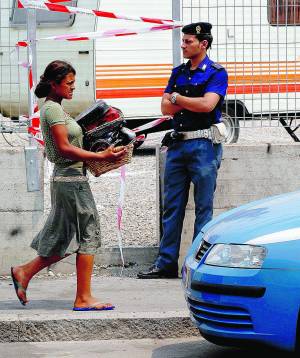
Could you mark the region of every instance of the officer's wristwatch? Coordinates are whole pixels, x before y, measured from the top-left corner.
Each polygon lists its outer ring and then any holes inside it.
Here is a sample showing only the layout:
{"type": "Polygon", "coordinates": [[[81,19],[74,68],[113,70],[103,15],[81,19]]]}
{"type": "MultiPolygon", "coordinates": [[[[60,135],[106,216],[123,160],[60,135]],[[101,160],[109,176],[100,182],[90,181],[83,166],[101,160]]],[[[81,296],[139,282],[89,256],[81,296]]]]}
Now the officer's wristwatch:
{"type": "Polygon", "coordinates": [[[171,95],[171,99],[170,100],[172,104],[176,104],[176,100],[178,95],[180,94],[176,92],[175,92],[171,95]]]}

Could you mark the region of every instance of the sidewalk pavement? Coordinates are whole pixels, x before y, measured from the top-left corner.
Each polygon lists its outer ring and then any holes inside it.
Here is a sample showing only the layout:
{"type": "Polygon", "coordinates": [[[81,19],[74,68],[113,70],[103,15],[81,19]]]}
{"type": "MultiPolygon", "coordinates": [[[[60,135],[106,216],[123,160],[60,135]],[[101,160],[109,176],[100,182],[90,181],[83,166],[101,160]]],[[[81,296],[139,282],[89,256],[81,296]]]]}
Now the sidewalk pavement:
{"type": "Polygon", "coordinates": [[[180,279],[139,280],[135,278],[121,277],[109,277],[93,276],[93,295],[103,302],[112,302],[116,307],[114,311],[83,312],[73,312],[72,308],[76,289],[76,277],[71,276],[62,278],[37,278],[32,280],[27,292],[27,296],[30,301],[25,308],[18,301],[11,281],[6,279],[0,281],[0,342],[33,342],[79,340],[124,339],[187,337],[198,335],[198,332],[191,323],[182,288],[180,279]]]}

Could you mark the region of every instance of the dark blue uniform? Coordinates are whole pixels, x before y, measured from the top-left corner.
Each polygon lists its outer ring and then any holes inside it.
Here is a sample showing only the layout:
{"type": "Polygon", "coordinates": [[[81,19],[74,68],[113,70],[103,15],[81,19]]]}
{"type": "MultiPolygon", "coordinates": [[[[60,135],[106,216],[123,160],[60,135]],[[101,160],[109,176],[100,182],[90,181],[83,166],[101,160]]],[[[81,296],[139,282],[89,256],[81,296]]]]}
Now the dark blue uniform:
{"type": "MultiPolygon", "coordinates": [[[[163,235],[160,246],[159,255],[156,261],[157,267],[168,270],[176,269],[179,255],[182,228],[189,191],[190,183],[193,182],[194,186],[195,214],[194,239],[206,223],[211,220],[213,209],[213,197],[216,184],[217,171],[220,165],[222,154],[222,144],[214,145],[209,139],[198,138],[194,139],[177,141],[168,148],[166,162],[164,184],[164,194],[163,235]]],[[[188,97],[201,97],[209,91],[219,95],[220,99],[214,110],[209,113],[199,113],[183,109],[175,114],[172,121],[172,128],[178,131],[191,131],[209,128],[212,124],[220,122],[222,105],[228,85],[228,77],[225,69],[212,61],[206,56],[195,71],[190,70],[190,61],[174,68],[167,87],[165,93],[175,92],[188,97]]]]}

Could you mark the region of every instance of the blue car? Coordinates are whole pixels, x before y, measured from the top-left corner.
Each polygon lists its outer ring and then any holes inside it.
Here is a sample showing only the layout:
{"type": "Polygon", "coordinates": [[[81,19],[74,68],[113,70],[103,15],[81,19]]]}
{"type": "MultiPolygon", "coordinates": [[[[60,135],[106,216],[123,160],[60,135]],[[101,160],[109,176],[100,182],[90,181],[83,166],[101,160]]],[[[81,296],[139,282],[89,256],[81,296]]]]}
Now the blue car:
{"type": "Polygon", "coordinates": [[[185,259],[182,271],[182,277],[186,300],[193,321],[204,338],[216,344],[241,346],[247,343],[259,343],[289,351],[297,351],[300,341],[300,191],[297,191],[253,202],[222,214],[208,223],[194,241],[185,259]]]}

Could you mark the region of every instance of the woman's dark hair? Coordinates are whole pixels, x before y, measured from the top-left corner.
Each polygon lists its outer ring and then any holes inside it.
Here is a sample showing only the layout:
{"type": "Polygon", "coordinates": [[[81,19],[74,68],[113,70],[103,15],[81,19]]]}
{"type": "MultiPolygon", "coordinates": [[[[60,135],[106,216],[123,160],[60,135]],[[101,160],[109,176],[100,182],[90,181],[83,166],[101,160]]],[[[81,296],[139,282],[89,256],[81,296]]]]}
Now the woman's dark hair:
{"type": "Polygon", "coordinates": [[[56,60],[47,65],[43,75],[40,77],[40,81],[37,85],[35,89],[35,95],[39,98],[45,97],[49,94],[51,90],[51,86],[50,82],[53,81],[59,84],[64,78],[66,76],[70,73],[76,74],[76,72],[72,65],[64,61],[56,60]]]}

